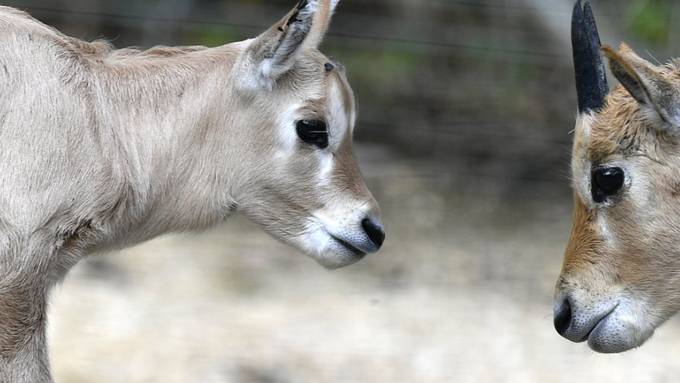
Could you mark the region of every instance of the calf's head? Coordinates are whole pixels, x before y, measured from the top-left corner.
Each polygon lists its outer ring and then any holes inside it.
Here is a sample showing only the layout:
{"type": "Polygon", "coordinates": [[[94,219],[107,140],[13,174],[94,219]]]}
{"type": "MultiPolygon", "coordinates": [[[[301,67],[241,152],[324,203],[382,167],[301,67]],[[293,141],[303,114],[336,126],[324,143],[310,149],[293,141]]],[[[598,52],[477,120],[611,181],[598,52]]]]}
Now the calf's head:
{"type": "Polygon", "coordinates": [[[620,352],[639,346],[651,336],[656,328],[680,309],[680,67],[675,64],[656,66],[641,58],[624,44],[618,52],[606,47],[601,50],[593,16],[588,2],[579,1],[574,12],[573,29],[574,54],[579,102],[579,113],[574,134],[572,165],[574,197],[573,226],[562,269],[556,288],[555,327],[561,335],[575,342],[586,341],[597,352],[620,352]],[[601,52],[608,58],[611,71],[621,84],[608,95],[605,73],[601,52]]]}
{"type": "Polygon", "coordinates": [[[329,268],[346,266],[379,249],[384,239],[378,205],[365,185],[353,154],[352,137],[357,113],[354,96],[341,66],[316,50],[325,33],[338,0],[303,0],[289,14],[257,38],[246,42],[231,74],[237,113],[231,119],[234,152],[237,159],[233,197],[239,210],[274,236],[301,249],[329,268]]]}

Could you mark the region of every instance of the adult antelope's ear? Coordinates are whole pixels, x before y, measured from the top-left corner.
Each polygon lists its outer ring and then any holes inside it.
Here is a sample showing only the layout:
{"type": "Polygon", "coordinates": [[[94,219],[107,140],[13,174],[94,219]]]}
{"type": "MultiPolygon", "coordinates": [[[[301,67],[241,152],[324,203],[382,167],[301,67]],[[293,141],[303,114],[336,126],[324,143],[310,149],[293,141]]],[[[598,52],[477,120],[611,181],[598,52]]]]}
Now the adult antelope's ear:
{"type": "Polygon", "coordinates": [[[676,128],[680,128],[680,91],[667,76],[662,69],[638,56],[632,49],[625,44],[621,44],[618,52],[608,47],[603,48],[604,54],[608,57],[612,73],[638,103],[657,114],[664,122],[676,128]]]}
{"type": "Polygon", "coordinates": [[[292,69],[301,52],[306,49],[318,47],[327,31],[333,13],[340,0],[301,0],[286,16],[253,41],[247,49],[244,55],[242,64],[252,77],[248,87],[262,87],[271,88],[280,76],[292,69]]]}
{"type": "Polygon", "coordinates": [[[608,89],[605,67],[602,60],[600,38],[593,13],[590,4],[587,0],[578,0],[574,8],[572,18],[572,43],[576,85],[577,89],[579,113],[586,113],[599,110],[604,104],[608,89]]]}

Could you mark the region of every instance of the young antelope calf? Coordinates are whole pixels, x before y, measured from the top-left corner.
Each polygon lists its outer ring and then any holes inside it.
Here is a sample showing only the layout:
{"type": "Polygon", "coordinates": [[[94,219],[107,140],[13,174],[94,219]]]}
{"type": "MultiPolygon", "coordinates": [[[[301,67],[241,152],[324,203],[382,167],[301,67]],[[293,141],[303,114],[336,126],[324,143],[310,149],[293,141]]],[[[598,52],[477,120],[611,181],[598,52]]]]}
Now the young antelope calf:
{"type": "Polygon", "coordinates": [[[329,268],[344,267],[381,248],[384,238],[376,202],[364,184],[352,152],[352,134],[356,117],[355,100],[342,68],[317,51],[338,0],[302,0],[286,17],[255,39],[218,47],[155,48],[144,52],[128,49],[114,50],[104,43],[90,43],[67,37],[15,9],[0,6],[0,383],[51,382],[45,340],[45,308],[49,290],[85,255],[93,251],[126,247],[165,233],[202,229],[220,222],[233,213],[240,211],[277,238],[301,249],[329,268]]]}
{"type": "Polygon", "coordinates": [[[656,328],[680,309],[680,172],[680,61],[659,67],[641,58],[624,44],[617,52],[607,47],[601,49],[594,18],[587,1],[579,1],[574,11],[573,22],[574,57],[579,101],[579,115],[576,123],[572,159],[574,199],[573,229],[556,289],[555,326],[558,332],[569,340],[577,342],[586,341],[593,350],[609,353],[620,352],[639,346],[651,336],[656,328]],[[612,72],[622,85],[608,94],[605,71],[600,52],[607,56],[612,72]]]}

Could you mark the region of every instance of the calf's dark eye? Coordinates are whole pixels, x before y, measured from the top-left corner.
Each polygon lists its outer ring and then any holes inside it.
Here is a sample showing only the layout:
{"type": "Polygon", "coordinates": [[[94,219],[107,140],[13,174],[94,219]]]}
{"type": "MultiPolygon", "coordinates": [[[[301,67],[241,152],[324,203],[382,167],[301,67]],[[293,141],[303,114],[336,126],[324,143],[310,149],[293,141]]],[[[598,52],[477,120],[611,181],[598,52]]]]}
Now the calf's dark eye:
{"type": "Polygon", "coordinates": [[[592,198],[597,203],[604,202],[607,198],[616,194],[622,189],[625,179],[625,173],[621,168],[615,167],[609,167],[605,168],[599,168],[592,171],[591,180],[592,198]]]}
{"type": "Polygon", "coordinates": [[[316,146],[322,149],[328,148],[329,140],[327,126],[323,120],[301,120],[296,123],[296,130],[299,137],[303,142],[316,146]]]}

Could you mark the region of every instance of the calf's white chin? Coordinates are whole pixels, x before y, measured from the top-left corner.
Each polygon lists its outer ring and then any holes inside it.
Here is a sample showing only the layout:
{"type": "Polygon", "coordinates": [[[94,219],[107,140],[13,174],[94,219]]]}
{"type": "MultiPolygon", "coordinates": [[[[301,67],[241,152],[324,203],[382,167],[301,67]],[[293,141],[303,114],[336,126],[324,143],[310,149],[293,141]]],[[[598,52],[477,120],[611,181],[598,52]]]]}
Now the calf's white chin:
{"type": "Polygon", "coordinates": [[[361,260],[365,257],[364,253],[355,252],[340,245],[333,244],[328,251],[319,254],[313,257],[324,267],[331,270],[337,269],[351,265],[361,260]]]}
{"type": "Polygon", "coordinates": [[[317,224],[309,225],[307,234],[300,238],[299,244],[302,250],[316,260],[319,264],[328,269],[336,269],[351,265],[359,261],[365,257],[366,253],[358,249],[351,244],[333,236],[321,225],[317,224]]]}

